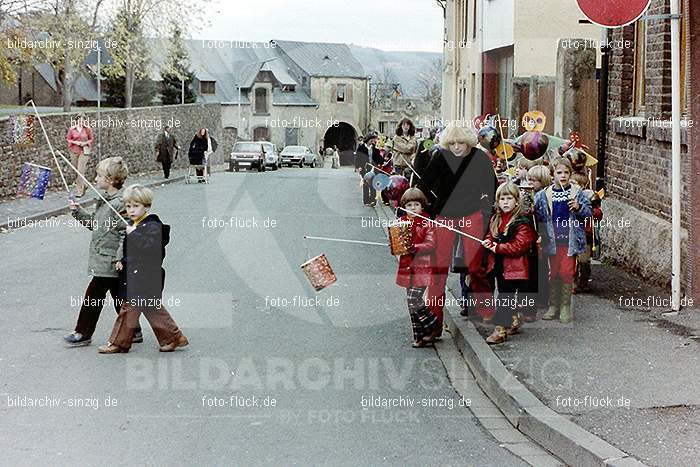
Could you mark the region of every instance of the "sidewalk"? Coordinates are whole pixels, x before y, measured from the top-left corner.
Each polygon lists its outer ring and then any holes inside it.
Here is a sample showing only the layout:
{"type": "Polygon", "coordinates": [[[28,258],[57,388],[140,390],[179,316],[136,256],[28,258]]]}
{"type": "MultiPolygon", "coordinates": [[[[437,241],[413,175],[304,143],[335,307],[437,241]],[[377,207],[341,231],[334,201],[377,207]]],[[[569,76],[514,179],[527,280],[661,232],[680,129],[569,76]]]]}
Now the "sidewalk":
{"type": "MultiPolygon", "coordinates": [[[[631,297],[646,303],[648,296],[667,299],[669,294],[647,287],[636,278],[616,268],[600,264],[593,266],[593,280],[589,293],[574,296],[575,322],[565,326],[557,321],[526,323],[521,334],[492,349],[509,371],[551,409],[648,465],[669,466],[697,465],[700,452],[697,443],[700,438],[700,315],[697,311],[688,309],[673,317],[662,316],[670,308],[625,307],[631,297]],[[606,406],[611,399],[614,407],[606,406]]],[[[474,321],[483,338],[491,330],[474,321]]]]}
{"type": "MultiPolygon", "coordinates": [[[[63,214],[68,212],[68,200],[65,190],[60,191],[47,191],[44,200],[25,197],[0,199],[0,232],[10,230],[30,221],[44,219],[63,214]]],[[[182,181],[187,172],[187,168],[172,168],[169,180],[164,179],[161,171],[129,176],[125,185],[138,183],[151,187],[182,181]]],[[[77,199],[82,206],[90,206],[97,198],[93,191],[88,188],[84,197],[77,199]]],[[[212,172],[223,170],[225,166],[212,166],[212,172]]],[[[52,184],[61,183],[60,179],[54,179],[52,184]]]]}
{"type": "MultiPolygon", "coordinates": [[[[493,328],[482,326],[479,320],[463,319],[455,307],[446,308],[445,320],[480,385],[515,427],[572,465],[640,465],[635,459],[648,465],[665,466],[697,465],[698,453],[697,441],[700,437],[700,313],[689,309],[676,316],[663,316],[668,309],[646,307],[647,297],[655,297],[651,302],[669,298],[668,294],[651,288],[616,267],[594,264],[590,292],[574,296],[575,321],[565,326],[557,321],[525,323],[520,334],[497,346],[490,347],[483,341],[493,328]],[[629,307],[632,298],[640,299],[645,306],[629,307]]],[[[459,299],[457,278],[453,274],[447,286],[459,299]]],[[[389,208],[378,206],[379,215],[391,217],[389,208]]]]}

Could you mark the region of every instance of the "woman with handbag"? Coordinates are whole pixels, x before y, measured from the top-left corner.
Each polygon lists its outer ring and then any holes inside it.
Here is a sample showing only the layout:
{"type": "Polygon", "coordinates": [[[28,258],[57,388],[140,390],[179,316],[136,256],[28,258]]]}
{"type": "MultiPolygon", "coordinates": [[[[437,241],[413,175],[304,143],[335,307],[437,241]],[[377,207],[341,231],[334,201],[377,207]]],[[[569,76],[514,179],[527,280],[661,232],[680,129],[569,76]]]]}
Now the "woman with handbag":
{"type": "MultiPolygon", "coordinates": [[[[93,135],[91,130],[87,124],[87,119],[84,113],[79,113],[77,117],[74,125],[69,128],[66,139],[68,144],[68,147],[71,152],[71,163],[78,171],[81,175],[85,175],[93,144],[93,135]]],[[[86,186],[81,176],[77,176],[75,197],[83,197],[86,190],[86,186]]]]}

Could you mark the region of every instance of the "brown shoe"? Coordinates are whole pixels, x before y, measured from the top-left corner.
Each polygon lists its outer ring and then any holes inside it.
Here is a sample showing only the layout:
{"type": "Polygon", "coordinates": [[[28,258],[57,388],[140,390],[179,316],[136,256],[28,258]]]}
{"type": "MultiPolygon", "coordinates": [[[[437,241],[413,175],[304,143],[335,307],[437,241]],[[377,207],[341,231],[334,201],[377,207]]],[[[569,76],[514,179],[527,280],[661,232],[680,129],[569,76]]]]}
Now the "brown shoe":
{"type": "Polygon", "coordinates": [[[486,338],[486,342],[490,345],[500,344],[506,341],[507,337],[506,329],[502,326],[496,326],[492,334],[486,338]]]}
{"type": "Polygon", "coordinates": [[[180,347],[186,347],[189,343],[188,339],[184,335],[180,334],[180,335],[177,339],[170,343],[160,347],[160,352],[171,352],[175,350],[180,347]]]}
{"type": "Polygon", "coordinates": [[[98,352],[101,354],[107,354],[124,353],[128,353],[129,350],[115,345],[110,343],[106,345],[98,347],[98,352]]]}
{"type": "Polygon", "coordinates": [[[522,325],[522,322],[519,315],[514,315],[512,318],[511,326],[510,327],[506,329],[506,334],[509,336],[519,333],[519,330],[522,325]]]}

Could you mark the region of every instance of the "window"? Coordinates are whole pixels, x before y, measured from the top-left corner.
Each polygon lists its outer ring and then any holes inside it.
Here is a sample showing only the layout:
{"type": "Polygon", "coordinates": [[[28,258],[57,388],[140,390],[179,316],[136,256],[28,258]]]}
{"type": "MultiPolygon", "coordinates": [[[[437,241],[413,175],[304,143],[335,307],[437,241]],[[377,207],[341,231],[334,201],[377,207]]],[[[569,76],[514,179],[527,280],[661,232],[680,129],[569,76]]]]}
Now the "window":
{"type": "Polygon", "coordinates": [[[501,115],[501,118],[510,118],[512,107],[513,81],[513,55],[511,54],[500,58],[499,63],[498,94],[498,109],[497,113],[501,115]]]}
{"type": "Polygon", "coordinates": [[[380,121],[379,124],[379,133],[384,134],[386,134],[386,126],[387,122],[385,121],[380,121]]]}
{"type": "Polygon", "coordinates": [[[633,111],[635,115],[643,115],[645,110],[646,96],[646,41],[647,37],[646,24],[644,20],[636,21],[635,28],[634,73],[633,95],[634,101],[633,111]]]}
{"type": "Polygon", "coordinates": [[[282,91],[285,92],[294,92],[295,90],[295,85],[285,85],[282,87],[282,91]]]}
{"type": "Polygon", "coordinates": [[[344,84],[338,84],[336,88],[336,102],[345,102],[346,100],[346,85],[344,84]]]}
{"type": "Polygon", "coordinates": [[[255,110],[256,114],[268,114],[267,93],[267,89],[263,88],[257,88],[255,91],[255,110]]]}
{"type": "Polygon", "coordinates": [[[212,95],[216,94],[215,87],[215,81],[200,81],[200,94],[205,95],[212,95]]]}
{"type": "Polygon", "coordinates": [[[476,39],[477,33],[477,1],[473,0],[472,5],[472,39],[476,39]]]}
{"type": "Polygon", "coordinates": [[[461,20],[460,37],[460,44],[466,44],[468,35],[468,8],[469,0],[463,0],[460,5],[461,9],[461,13],[460,16],[461,20]]]}

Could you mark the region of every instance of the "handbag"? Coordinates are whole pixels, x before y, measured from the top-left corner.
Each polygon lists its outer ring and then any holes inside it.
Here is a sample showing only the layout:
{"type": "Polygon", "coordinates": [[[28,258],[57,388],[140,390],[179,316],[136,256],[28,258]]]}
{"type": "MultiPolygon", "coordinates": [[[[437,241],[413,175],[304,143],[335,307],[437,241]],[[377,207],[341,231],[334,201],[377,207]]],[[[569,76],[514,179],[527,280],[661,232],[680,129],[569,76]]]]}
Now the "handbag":
{"type": "Polygon", "coordinates": [[[83,149],[83,150],[82,154],[86,156],[92,155],[91,154],[91,147],[90,145],[86,145],[82,147],[83,149]]]}

